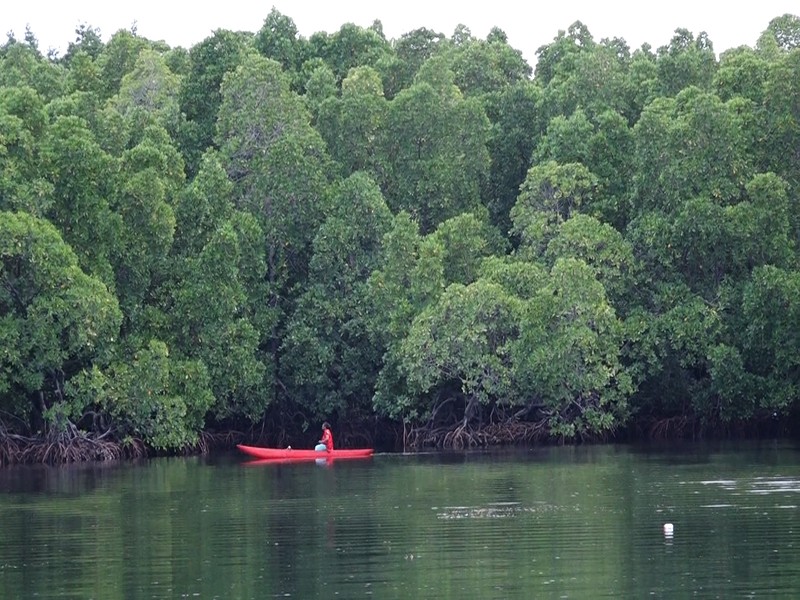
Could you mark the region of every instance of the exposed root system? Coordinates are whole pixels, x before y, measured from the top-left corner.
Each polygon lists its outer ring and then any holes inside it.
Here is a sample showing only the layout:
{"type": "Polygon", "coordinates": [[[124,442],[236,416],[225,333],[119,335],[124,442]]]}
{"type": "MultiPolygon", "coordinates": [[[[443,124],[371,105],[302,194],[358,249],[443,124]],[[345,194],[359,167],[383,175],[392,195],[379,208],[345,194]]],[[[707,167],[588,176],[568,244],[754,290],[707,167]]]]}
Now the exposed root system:
{"type": "Polygon", "coordinates": [[[411,428],[405,432],[404,447],[408,450],[417,450],[427,447],[434,447],[460,450],[475,447],[511,445],[546,441],[549,437],[546,419],[534,422],[510,421],[474,426],[460,422],[455,426],[446,426],[434,427],[426,426],[411,428]]]}
{"type": "Polygon", "coordinates": [[[11,434],[0,433],[0,466],[14,464],[56,464],[140,458],[146,456],[146,448],[140,440],[125,440],[123,443],[75,430],[38,438],[32,438],[11,434]]]}
{"type": "Polygon", "coordinates": [[[681,439],[698,437],[701,433],[698,422],[693,418],[681,415],[677,416],[655,420],[649,423],[647,427],[647,438],[654,440],[681,439]]]}

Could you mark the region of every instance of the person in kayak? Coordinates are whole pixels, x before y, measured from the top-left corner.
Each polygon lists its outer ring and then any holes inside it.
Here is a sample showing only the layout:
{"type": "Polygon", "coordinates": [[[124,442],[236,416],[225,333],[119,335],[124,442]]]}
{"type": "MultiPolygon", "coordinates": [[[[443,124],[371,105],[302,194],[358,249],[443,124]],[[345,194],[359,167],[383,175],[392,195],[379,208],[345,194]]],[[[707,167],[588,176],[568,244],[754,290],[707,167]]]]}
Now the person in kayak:
{"type": "Polygon", "coordinates": [[[327,421],[322,424],[322,430],[323,432],[322,437],[319,441],[315,449],[319,451],[323,451],[332,452],[334,449],[334,441],[330,425],[327,421]]]}

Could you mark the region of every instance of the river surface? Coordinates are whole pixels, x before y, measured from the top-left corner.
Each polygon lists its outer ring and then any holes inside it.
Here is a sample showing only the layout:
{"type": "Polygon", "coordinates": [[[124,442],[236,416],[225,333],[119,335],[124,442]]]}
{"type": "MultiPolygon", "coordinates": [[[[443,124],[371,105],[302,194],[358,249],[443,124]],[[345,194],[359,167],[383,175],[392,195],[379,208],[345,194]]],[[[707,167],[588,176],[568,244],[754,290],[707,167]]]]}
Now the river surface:
{"type": "Polygon", "coordinates": [[[140,463],[62,467],[19,467],[0,469],[0,598],[151,599],[373,598],[402,599],[787,598],[800,598],[800,443],[771,441],[754,444],[676,444],[668,447],[612,446],[551,447],[520,451],[455,454],[379,454],[370,459],[332,463],[260,464],[230,453],[207,458],[156,459],[140,463]]]}

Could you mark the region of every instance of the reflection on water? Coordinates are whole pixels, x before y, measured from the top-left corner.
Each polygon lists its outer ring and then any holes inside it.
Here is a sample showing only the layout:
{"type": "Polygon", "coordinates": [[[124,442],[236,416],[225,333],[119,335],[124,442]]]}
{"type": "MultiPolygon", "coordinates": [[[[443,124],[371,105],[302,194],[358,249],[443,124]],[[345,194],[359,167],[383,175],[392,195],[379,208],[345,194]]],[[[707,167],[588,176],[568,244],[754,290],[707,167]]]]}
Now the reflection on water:
{"type": "Polygon", "coordinates": [[[456,507],[444,507],[441,511],[437,513],[437,518],[442,519],[460,519],[503,518],[514,517],[523,513],[532,512],[537,512],[547,510],[553,510],[554,507],[541,503],[535,506],[524,506],[518,502],[502,502],[498,503],[493,503],[486,506],[456,507]]]}
{"type": "Polygon", "coordinates": [[[792,492],[796,493],[800,491],[800,480],[796,479],[776,478],[758,478],[750,482],[749,493],[766,494],[792,492]]]}
{"type": "Polygon", "coordinates": [[[154,460],[146,463],[66,468],[39,467],[0,470],[0,598],[9,598],[399,598],[451,598],[461,600],[492,598],[791,598],[800,597],[800,556],[795,542],[800,469],[796,447],[774,444],[720,447],[685,445],[663,449],[616,446],[549,448],[510,453],[379,455],[368,461],[245,465],[239,456],[154,460]]]}
{"type": "Polygon", "coordinates": [[[706,485],[714,485],[722,487],[725,491],[761,494],[784,493],[795,493],[800,492],[800,479],[796,479],[783,477],[756,477],[751,479],[739,480],[720,480],[702,481],[701,484],[706,485]]]}

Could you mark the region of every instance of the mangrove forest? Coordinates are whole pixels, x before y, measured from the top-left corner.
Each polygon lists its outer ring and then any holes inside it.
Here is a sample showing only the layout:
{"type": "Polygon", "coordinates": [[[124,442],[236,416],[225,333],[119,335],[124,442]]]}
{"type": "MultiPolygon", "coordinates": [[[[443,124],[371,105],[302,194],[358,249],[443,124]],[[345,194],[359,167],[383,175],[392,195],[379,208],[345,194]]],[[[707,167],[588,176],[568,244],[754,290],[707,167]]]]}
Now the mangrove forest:
{"type": "Polygon", "coordinates": [[[786,14],[765,23],[755,46],[716,50],[707,35],[677,28],[667,46],[631,49],[622,38],[596,40],[581,21],[556,34],[530,65],[497,27],[481,40],[461,25],[451,35],[422,28],[388,40],[380,22],[302,37],[291,18],[273,9],[257,33],[219,29],[189,49],[142,38],[133,27],[104,39],[98,29],[81,24],[64,54],[42,51],[33,30],[0,45],[0,462],[68,462],[208,451],[245,440],[266,445],[314,445],[323,421],[331,421],[339,446],[367,444],[389,450],[737,435],[796,434],[800,407],[800,17],[786,14]]]}

